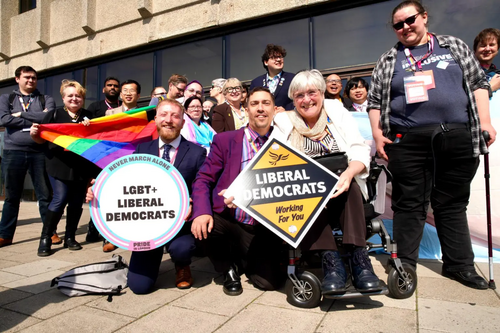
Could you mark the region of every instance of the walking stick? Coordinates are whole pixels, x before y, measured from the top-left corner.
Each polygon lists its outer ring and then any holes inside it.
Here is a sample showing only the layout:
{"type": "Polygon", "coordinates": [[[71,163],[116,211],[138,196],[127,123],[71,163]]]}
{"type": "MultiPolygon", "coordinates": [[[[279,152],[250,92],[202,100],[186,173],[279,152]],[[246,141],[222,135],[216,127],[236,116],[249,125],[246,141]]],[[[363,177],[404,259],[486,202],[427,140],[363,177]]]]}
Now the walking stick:
{"type": "MultiPolygon", "coordinates": [[[[492,240],[491,217],[490,194],[490,183],[489,160],[489,153],[484,154],[484,172],[486,196],[486,205],[487,227],[488,246],[489,266],[489,289],[497,289],[494,281],[493,262],[493,249],[492,240]]],[[[482,133],[485,140],[487,143],[490,139],[490,135],[487,131],[483,131],[482,133]]]]}

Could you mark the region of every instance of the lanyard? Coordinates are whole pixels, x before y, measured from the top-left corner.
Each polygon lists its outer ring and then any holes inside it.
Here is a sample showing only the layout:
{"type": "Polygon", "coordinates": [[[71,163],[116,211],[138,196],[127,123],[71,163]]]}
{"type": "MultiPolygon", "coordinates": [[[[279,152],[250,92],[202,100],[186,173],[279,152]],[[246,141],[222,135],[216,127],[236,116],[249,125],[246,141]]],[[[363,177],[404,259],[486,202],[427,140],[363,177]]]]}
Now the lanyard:
{"type": "Polygon", "coordinates": [[[24,101],[22,97],[20,96],[19,95],[19,100],[23,109],[24,112],[27,112],[29,108],[29,107],[33,101],[34,99],[35,98],[31,97],[30,98],[26,105],[25,106],[24,101]]]}
{"type": "Polygon", "coordinates": [[[326,134],[325,137],[319,141],[319,142],[324,149],[325,149],[327,153],[331,151],[331,147],[333,146],[333,142],[334,142],[333,136],[328,126],[326,126],[326,129],[328,133],[332,139],[329,145],[328,146],[325,139],[327,136],[326,134]]]}
{"type": "MultiPolygon", "coordinates": [[[[105,98],[105,104],[107,105],[108,109],[108,110],[113,109],[115,108],[111,106],[105,98]]],[[[117,105],[118,103],[118,107],[120,106],[120,102],[118,99],[117,103],[118,101],[117,105]]]]}
{"type": "Polygon", "coordinates": [[[407,48],[404,49],[404,53],[409,64],[411,68],[415,73],[417,66],[420,71],[422,71],[422,67],[421,63],[430,56],[433,52],[434,44],[434,40],[431,35],[431,34],[427,33],[428,37],[428,50],[426,54],[419,60],[417,61],[411,53],[411,51],[407,48]]]}

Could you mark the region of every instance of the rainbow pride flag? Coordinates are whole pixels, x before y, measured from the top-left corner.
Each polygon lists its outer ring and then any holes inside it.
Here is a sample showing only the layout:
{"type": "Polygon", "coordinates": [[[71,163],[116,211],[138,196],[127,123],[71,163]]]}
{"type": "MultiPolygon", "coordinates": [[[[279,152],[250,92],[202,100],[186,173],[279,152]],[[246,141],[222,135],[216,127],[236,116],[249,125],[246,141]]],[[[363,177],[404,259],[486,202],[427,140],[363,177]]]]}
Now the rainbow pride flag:
{"type": "Polygon", "coordinates": [[[154,122],[147,119],[153,119],[155,111],[154,105],[91,120],[89,126],[74,123],[60,124],[44,124],[40,125],[40,136],[44,139],[58,145],[87,159],[101,168],[103,168],[116,159],[133,153],[137,145],[142,142],[146,142],[156,138],[157,136],[156,126],[154,122]]]}

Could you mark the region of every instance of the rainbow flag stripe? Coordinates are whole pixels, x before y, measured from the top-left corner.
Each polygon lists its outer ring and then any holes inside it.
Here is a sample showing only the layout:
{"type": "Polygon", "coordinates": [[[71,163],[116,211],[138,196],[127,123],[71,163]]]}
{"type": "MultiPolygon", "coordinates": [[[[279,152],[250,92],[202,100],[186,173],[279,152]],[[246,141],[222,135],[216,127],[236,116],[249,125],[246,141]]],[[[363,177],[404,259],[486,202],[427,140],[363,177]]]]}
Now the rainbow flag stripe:
{"type": "Polygon", "coordinates": [[[40,136],[44,139],[58,145],[83,157],[103,168],[116,159],[133,153],[136,147],[139,143],[149,141],[157,137],[155,122],[147,119],[153,119],[155,111],[155,106],[148,106],[121,113],[90,120],[90,126],[84,126],[81,124],[70,123],[66,124],[46,124],[40,125],[40,136]]]}

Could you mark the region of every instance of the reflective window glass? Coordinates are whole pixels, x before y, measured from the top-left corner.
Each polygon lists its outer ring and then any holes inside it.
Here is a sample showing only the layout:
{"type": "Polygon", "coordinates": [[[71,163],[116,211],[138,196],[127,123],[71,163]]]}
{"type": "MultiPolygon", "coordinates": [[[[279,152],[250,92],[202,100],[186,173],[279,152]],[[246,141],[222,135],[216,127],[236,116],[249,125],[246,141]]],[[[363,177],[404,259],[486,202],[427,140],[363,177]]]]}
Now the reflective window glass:
{"type": "Polygon", "coordinates": [[[42,92],[53,97],[57,108],[63,106],[62,98],[60,92],[61,82],[65,79],[72,80],[74,79],[72,71],[67,73],[65,73],[45,78],[45,91],[39,90],[42,92]]]}
{"type": "Polygon", "coordinates": [[[429,18],[428,23],[429,27],[429,31],[444,35],[451,35],[462,39],[472,50],[474,39],[480,31],[486,28],[499,28],[500,7],[497,1],[485,0],[448,0],[432,1],[426,0],[422,2],[429,14],[429,18]]]}
{"type": "Polygon", "coordinates": [[[185,75],[188,79],[188,81],[197,80],[204,86],[210,86],[213,79],[222,77],[222,38],[213,38],[170,48],[160,51],[157,60],[158,75],[157,80],[157,86],[164,86],[167,90],[168,80],[172,74],[178,74],[185,75]]]}
{"type": "Polygon", "coordinates": [[[318,16],[313,18],[314,28],[315,68],[325,69],[364,64],[376,62],[381,55],[398,41],[389,24],[390,15],[393,9],[401,1],[388,1],[386,2],[359,7],[318,16]]]}
{"type": "MultiPolygon", "coordinates": [[[[137,81],[141,86],[141,96],[146,98],[153,87],[153,53],[148,53],[146,54],[140,55],[107,63],[100,66],[101,73],[100,77],[103,81],[107,77],[112,76],[118,78],[122,82],[131,79],[137,81]]],[[[99,99],[105,99],[101,91],[99,99]]],[[[101,85],[104,83],[98,83],[101,85]]]]}
{"type": "Polygon", "coordinates": [[[287,52],[284,65],[284,70],[288,72],[296,73],[297,71],[309,68],[309,30],[308,19],[302,19],[289,22],[282,23],[232,34],[227,37],[227,43],[229,58],[229,70],[228,77],[236,77],[242,81],[251,80],[266,72],[263,66],[261,59],[267,44],[274,44],[279,45],[285,48],[287,52]]]}
{"type": "MultiPolygon", "coordinates": [[[[102,92],[102,87],[104,82],[98,82],[99,78],[98,77],[98,70],[97,66],[86,68],[85,73],[85,87],[87,91],[86,94],[85,107],[87,107],[92,103],[96,101],[100,100],[100,95],[102,92]]],[[[103,79],[102,81],[104,81],[104,77],[103,79]]]]}
{"type": "Polygon", "coordinates": [[[12,86],[8,86],[0,88],[0,95],[5,94],[9,94],[13,92],[11,91],[18,89],[18,85],[10,85],[12,86]]]}

